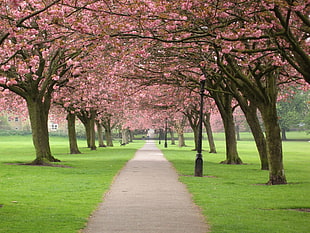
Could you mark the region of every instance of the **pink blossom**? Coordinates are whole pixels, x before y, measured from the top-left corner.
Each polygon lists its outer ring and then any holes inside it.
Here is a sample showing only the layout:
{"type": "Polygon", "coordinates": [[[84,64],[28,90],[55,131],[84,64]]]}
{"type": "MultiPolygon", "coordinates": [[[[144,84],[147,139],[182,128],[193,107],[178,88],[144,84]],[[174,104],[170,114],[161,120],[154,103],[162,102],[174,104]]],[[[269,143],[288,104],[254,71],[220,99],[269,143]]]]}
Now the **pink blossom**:
{"type": "Polygon", "coordinates": [[[57,81],[61,78],[60,77],[56,75],[55,74],[52,78],[52,80],[57,81]]]}
{"type": "Polygon", "coordinates": [[[42,55],[45,60],[48,56],[49,52],[50,51],[45,50],[42,52],[42,55]]]}
{"type": "Polygon", "coordinates": [[[5,71],[8,71],[9,70],[11,66],[9,65],[5,65],[1,68],[5,71]]]}
{"type": "Polygon", "coordinates": [[[230,52],[232,48],[223,48],[222,51],[224,53],[230,53],[230,52]]]}
{"type": "Polygon", "coordinates": [[[0,77],[0,84],[5,84],[6,82],[6,77],[0,77]]]}
{"type": "Polygon", "coordinates": [[[13,80],[9,80],[7,83],[7,86],[12,86],[17,84],[17,81],[15,79],[11,79],[13,80]]]}

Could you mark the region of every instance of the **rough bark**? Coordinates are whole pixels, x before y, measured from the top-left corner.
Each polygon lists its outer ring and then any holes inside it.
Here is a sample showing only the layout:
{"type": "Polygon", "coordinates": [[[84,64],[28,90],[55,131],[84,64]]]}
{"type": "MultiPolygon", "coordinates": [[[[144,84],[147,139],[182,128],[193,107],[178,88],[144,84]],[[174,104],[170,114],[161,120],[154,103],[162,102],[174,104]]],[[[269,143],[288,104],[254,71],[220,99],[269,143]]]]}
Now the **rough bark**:
{"type": "Polygon", "coordinates": [[[77,116],[83,124],[85,128],[87,143],[87,147],[91,149],[92,150],[96,150],[95,139],[96,139],[95,124],[95,113],[94,111],[88,112],[84,111],[81,111],[77,116]]]}
{"type": "Polygon", "coordinates": [[[218,92],[213,95],[217,106],[218,106],[219,111],[222,118],[223,123],[225,132],[226,150],[226,160],[221,162],[221,163],[226,164],[242,164],[242,161],[238,154],[237,147],[237,143],[235,131],[235,127],[233,115],[232,102],[232,97],[230,94],[224,93],[220,93],[218,92]]]}
{"type": "Polygon", "coordinates": [[[254,138],[259,155],[261,164],[261,170],[269,170],[268,153],[266,139],[257,116],[257,109],[254,105],[249,105],[245,114],[247,121],[249,125],[254,138]]]}
{"type": "Polygon", "coordinates": [[[237,61],[233,59],[233,57],[229,55],[225,55],[228,66],[218,62],[222,69],[228,77],[238,88],[252,103],[256,105],[261,112],[265,128],[269,167],[269,179],[268,184],[286,184],[287,182],[284,172],[281,133],[278,121],[276,106],[277,96],[278,92],[277,81],[279,78],[278,67],[272,65],[267,63],[264,64],[260,63],[256,63],[256,72],[251,72],[249,77],[249,74],[244,73],[244,69],[240,68],[237,61]]]}
{"type": "Polygon", "coordinates": [[[267,79],[266,88],[266,96],[268,97],[265,102],[256,103],[262,115],[266,133],[267,148],[268,152],[269,170],[269,181],[266,183],[272,185],[283,184],[287,184],[286,177],[284,172],[282,147],[281,130],[279,125],[276,107],[277,95],[276,75],[270,74],[267,79]]]}
{"type": "Polygon", "coordinates": [[[255,141],[256,146],[258,151],[261,164],[261,170],[269,170],[268,156],[266,139],[262,129],[260,125],[260,122],[257,115],[257,106],[252,103],[242,96],[241,94],[233,84],[231,85],[230,85],[232,93],[233,93],[239,104],[239,105],[243,112],[246,118],[248,124],[250,128],[255,141]]]}
{"type": "Polygon", "coordinates": [[[261,110],[262,115],[264,122],[266,133],[267,146],[268,152],[269,168],[269,179],[268,184],[274,185],[279,184],[287,184],[286,178],[284,172],[283,162],[282,141],[281,136],[281,131],[277,121],[277,116],[276,109],[271,106],[267,107],[263,110],[261,110]]]}
{"type": "Polygon", "coordinates": [[[36,154],[36,159],[31,163],[37,165],[44,165],[50,162],[58,162],[61,161],[52,156],[50,148],[49,140],[48,125],[48,114],[50,106],[50,101],[47,97],[42,103],[42,98],[27,98],[26,100],[28,109],[31,126],[33,143],[35,148],[36,154]]]}
{"type": "Polygon", "coordinates": [[[70,149],[70,154],[81,154],[81,153],[78,147],[76,134],[75,123],[75,115],[69,112],[68,112],[67,116],[68,130],[69,143],[70,149]]]}

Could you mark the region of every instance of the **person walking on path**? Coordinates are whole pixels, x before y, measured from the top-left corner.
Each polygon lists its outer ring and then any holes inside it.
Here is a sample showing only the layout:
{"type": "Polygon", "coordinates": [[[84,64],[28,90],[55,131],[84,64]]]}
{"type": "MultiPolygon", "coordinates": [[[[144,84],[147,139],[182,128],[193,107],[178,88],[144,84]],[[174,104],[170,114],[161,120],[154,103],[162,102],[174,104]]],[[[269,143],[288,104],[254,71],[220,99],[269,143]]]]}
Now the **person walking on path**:
{"type": "Polygon", "coordinates": [[[115,179],[111,187],[109,192],[105,195],[104,200],[90,218],[86,227],[82,232],[87,233],[120,233],[124,232],[133,233],[204,233],[208,232],[208,227],[198,207],[194,205],[185,185],[178,181],[178,176],[175,170],[171,165],[164,157],[153,141],[148,141],[142,148],[137,151],[134,158],[128,162],[115,179]]]}

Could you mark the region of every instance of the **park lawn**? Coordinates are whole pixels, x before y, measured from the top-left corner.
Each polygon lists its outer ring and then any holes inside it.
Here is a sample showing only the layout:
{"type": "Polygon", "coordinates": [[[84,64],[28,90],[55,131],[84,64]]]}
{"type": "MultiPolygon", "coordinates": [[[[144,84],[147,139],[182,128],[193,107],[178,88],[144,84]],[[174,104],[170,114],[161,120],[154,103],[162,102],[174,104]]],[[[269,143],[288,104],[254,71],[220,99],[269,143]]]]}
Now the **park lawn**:
{"type": "Polygon", "coordinates": [[[261,171],[258,156],[254,142],[248,138],[238,142],[239,155],[246,165],[224,165],[218,163],[225,160],[225,144],[221,135],[215,134],[217,150],[218,154],[209,154],[208,149],[207,142],[203,141],[205,151],[203,152],[204,162],[204,177],[193,177],[195,156],[196,152],[192,151],[193,145],[190,140],[185,141],[190,147],[180,148],[170,145],[166,148],[160,147],[168,160],[172,162],[180,175],[180,181],[184,183],[192,194],[196,204],[201,207],[203,213],[206,217],[208,223],[211,227],[211,232],[215,233],[234,232],[247,233],[251,232],[256,233],[262,232],[283,233],[305,233],[310,231],[310,212],[297,211],[297,209],[310,209],[310,142],[306,141],[291,141],[283,142],[284,158],[284,165],[288,183],[287,185],[268,186],[263,184],[268,181],[268,171],[261,171]]]}
{"type": "Polygon", "coordinates": [[[59,163],[67,167],[51,167],[16,165],[10,163],[25,163],[34,160],[34,150],[32,143],[31,136],[0,136],[0,232],[10,233],[28,233],[45,232],[43,233],[55,232],[68,233],[77,232],[84,227],[90,215],[101,201],[103,195],[108,189],[114,177],[127,161],[132,158],[136,150],[144,145],[144,141],[134,142],[122,147],[116,143],[114,148],[100,148],[96,151],[91,151],[85,147],[85,141],[79,141],[80,147],[83,154],[77,155],[70,155],[68,147],[68,139],[59,137],[51,137],[51,143],[52,153],[57,158],[64,162],[59,163]]]}

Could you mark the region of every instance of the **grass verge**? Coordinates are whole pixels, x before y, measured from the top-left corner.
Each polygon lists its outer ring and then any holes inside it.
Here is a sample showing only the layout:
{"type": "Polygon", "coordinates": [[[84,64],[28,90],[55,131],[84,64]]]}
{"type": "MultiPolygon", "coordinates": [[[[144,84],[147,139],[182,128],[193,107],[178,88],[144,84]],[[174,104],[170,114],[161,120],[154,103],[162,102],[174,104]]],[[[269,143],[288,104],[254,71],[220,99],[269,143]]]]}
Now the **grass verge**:
{"type": "Polygon", "coordinates": [[[96,152],[82,147],[86,145],[85,141],[80,141],[80,148],[84,154],[76,155],[70,155],[69,152],[67,139],[54,137],[51,138],[51,147],[54,156],[62,161],[61,164],[67,167],[48,167],[17,165],[11,163],[24,163],[34,160],[34,151],[31,136],[0,136],[0,232],[11,233],[35,233],[40,232],[49,233],[56,232],[67,233],[77,232],[84,227],[90,214],[102,200],[102,196],[108,189],[114,177],[127,161],[132,158],[136,150],[141,147],[144,143],[143,141],[132,143],[123,147],[117,146],[113,148],[99,148],[96,152]]]}
{"type": "Polygon", "coordinates": [[[235,233],[258,233],[262,232],[283,233],[304,233],[309,232],[310,226],[310,212],[304,211],[310,208],[310,154],[309,156],[310,143],[306,141],[291,141],[283,142],[284,158],[284,165],[289,185],[268,186],[264,185],[268,180],[268,171],[261,171],[259,159],[254,142],[250,140],[238,141],[239,154],[243,161],[247,165],[223,165],[218,162],[225,160],[225,145],[224,141],[220,139],[219,135],[215,135],[218,154],[211,154],[207,153],[207,144],[204,140],[205,150],[203,153],[204,161],[204,175],[207,177],[193,177],[194,169],[195,152],[190,150],[194,147],[190,141],[186,141],[189,147],[181,148],[174,146],[168,145],[168,148],[161,148],[167,159],[171,161],[179,173],[181,182],[185,183],[192,194],[196,204],[202,208],[203,213],[211,227],[212,233],[222,233],[226,232],[235,233]]]}

